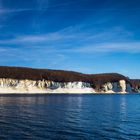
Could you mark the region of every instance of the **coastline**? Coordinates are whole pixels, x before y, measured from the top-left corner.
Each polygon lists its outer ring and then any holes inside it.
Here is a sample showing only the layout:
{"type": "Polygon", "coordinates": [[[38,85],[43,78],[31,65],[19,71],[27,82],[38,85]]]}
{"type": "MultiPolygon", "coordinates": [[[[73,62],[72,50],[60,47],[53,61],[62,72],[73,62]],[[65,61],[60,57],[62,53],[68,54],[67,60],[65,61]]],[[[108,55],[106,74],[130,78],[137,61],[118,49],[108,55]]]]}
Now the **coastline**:
{"type": "Polygon", "coordinates": [[[31,94],[39,93],[46,94],[50,94],[54,93],[61,94],[101,94],[112,94],[117,93],[121,94],[132,93],[140,93],[140,80],[136,79],[130,79],[127,77],[123,75],[116,73],[91,74],[85,74],[77,72],[71,71],[58,70],[40,69],[36,69],[20,67],[12,67],[0,66],[0,94],[7,94],[5,93],[13,94],[11,93],[18,94],[26,94],[24,93],[31,94]]]}
{"type": "MultiPolygon", "coordinates": [[[[63,88],[53,90],[49,89],[45,90],[47,89],[31,89],[27,91],[28,90],[19,89],[5,88],[1,88],[0,86],[0,94],[127,94],[132,93],[134,92],[115,92],[111,90],[112,91],[102,92],[103,91],[99,92],[94,92],[96,91],[91,88],[75,89],[61,89],[63,88]]],[[[137,93],[133,93],[135,94],[137,94],[137,93]]]]}

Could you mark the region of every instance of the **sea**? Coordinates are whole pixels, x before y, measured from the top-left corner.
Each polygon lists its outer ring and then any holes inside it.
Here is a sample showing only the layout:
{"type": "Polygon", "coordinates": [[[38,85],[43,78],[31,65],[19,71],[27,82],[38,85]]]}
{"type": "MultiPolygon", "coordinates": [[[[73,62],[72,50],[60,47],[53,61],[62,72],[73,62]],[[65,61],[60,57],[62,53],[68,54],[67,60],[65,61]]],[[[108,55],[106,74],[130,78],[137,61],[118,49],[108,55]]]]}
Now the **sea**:
{"type": "Polygon", "coordinates": [[[0,140],[63,140],[140,140],[140,94],[77,94],[35,94],[31,95],[27,94],[0,94],[0,140]]]}

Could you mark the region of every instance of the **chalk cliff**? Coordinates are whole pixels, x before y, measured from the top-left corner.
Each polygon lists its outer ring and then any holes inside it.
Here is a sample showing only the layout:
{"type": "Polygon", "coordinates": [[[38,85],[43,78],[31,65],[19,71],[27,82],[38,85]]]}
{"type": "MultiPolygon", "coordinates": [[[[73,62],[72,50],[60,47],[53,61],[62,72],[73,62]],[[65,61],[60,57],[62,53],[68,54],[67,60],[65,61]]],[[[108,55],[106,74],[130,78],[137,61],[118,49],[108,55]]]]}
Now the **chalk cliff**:
{"type": "Polygon", "coordinates": [[[125,93],[140,92],[140,80],[132,80],[120,74],[115,73],[97,74],[84,74],[76,72],[70,71],[57,70],[41,69],[37,69],[18,67],[7,67],[1,66],[0,69],[0,93],[125,93]]]}

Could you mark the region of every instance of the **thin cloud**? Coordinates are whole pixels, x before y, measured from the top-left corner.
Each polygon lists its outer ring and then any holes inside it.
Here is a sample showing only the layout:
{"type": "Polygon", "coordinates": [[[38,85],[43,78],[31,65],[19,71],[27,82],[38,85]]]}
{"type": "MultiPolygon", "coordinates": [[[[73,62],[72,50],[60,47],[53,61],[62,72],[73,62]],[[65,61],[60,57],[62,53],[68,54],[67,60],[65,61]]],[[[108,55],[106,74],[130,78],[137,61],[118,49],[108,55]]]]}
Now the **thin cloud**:
{"type": "Polygon", "coordinates": [[[118,52],[134,53],[140,53],[140,42],[127,42],[121,43],[116,42],[112,43],[108,43],[100,44],[95,44],[88,46],[78,47],[80,48],[67,50],[65,50],[69,52],[84,53],[98,53],[96,52],[103,53],[118,52]]]}
{"type": "Polygon", "coordinates": [[[28,44],[37,43],[49,42],[58,41],[64,41],[68,39],[74,40],[72,39],[77,39],[77,40],[85,38],[89,36],[90,36],[92,35],[88,33],[84,33],[78,32],[75,30],[75,26],[73,29],[73,27],[69,27],[64,29],[63,29],[56,32],[46,34],[30,35],[16,36],[10,39],[4,40],[0,40],[0,44],[15,44],[24,43],[22,44],[30,43],[28,44]]]}
{"type": "Polygon", "coordinates": [[[72,38],[74,38],[74,36],[69,35],[65,36],[55,33],[49,33],[51,34],[37,35],[32,35],[18,36],[12,39],[4,40],[0,40],[0,44],[15,44],[24,43],[22,44],[31,43],[38,43],[49,42],[54,41],[67,39],[72,38]]]}
{"type": "Polygon", "coordinates": [[[0,8],[0,14],[9,14],[17,12],[21,12],[30,11],[34,9],[12,9],[4,8],[0,8]]]}
{"type": "Polygon", "coordinates": [[[18,46],[19,45],[26,47],[30,46],[30,48],[44,48],[46,47],[49,52],[66,52],[85,53],[95,53],[100,52],[104,53],[117,52],[136,53],[140,53],[140,42],[135,42],[130,40],[129,42],[124,42],[125,38],[131,37],[133,35],[132,33],[125,30],[121,27],[114,27],[109,30],[102,32],[94,32],[84,31],[84,25],[79,25],[81,26],[76,25],[78,26],[71,26],[58,31],[53,33],[34,35],[35,34],[32,35],[16,36],[10,39],[4,40],[0,40],[0,44],[3,45],[11,45],[13,44],[18,46]],[[51,46],[50,43],[54,47],[49,47],[51,46]],[[75,42],[74,44],[72,43],[75,42]]]}
{"type": "Polygon", "coordinates": [[[82,41],[86,41],[87,44],[92,43],[98,41],[106,41],[115,39],[115,41],[118,37],[119,35],[119,38],[125,38],[131,36],[131,33],[122,29],[121,27],[114,27],[111,29],[103,32],[99,32],[97,31],[93,32],[85,31],[84,28],[85,28],[84,25],[81,25],[77,26],[70,26],[59,31],[46,34],[30,35],[16,36],[10,39],[4,40],[0,40],[0,44],[13,44],[24,43],[22,44],[31,43],[39,43],[48,42],[59,41],[63,41],[63,43],[68,40],[70,40],[72,43],[74,40],[80,43],[82,41]]]}

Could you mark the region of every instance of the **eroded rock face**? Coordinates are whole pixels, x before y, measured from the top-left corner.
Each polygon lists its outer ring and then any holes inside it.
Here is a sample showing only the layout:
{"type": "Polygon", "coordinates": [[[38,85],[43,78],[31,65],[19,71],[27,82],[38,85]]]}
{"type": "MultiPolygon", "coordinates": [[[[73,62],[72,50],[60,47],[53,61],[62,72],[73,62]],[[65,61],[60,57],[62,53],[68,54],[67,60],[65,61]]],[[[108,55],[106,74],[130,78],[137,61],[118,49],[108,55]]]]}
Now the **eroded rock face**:
{"type": "Polygon", "coordinates": [[[140,87],[136,86],[137,87],[133,88],[133,91],[139,93],[140,93],[140,87]]]}
{"type": "Polygon", "coordinates": [[[65,83],[55,82],[46,80],[42,79],[44,80],[39,80],[37,81],[25,79],[26,80],[20,80],[10,79],[0,78],[0,87],[9,87],[22,88],[26,88],[26,89],[34,87],[41,89],[46,88],[46,89],[48,88],[52,89],[63,88],[77,88],[79,89],[84,88],[86,87],[91,88],[90,83],[81,82],[77,81],[79,82],[63,82],[65,83]]]}
{"type": "MultiPolygon", "coordinates": [[[[55,82],[47,80],[36,80],[38,81],[32,80],[27,80],[29,79],[21,80],[5,78],[0,78],[0,88],[10,88],[19,90],[19,93],[21,89],[22,90],[26,92],[27,92],[34,89],[42,90],[46,91],[49,90],[64,89],[64,91],[68,91],[72,89],[74,90],[72,91],[76,90],[80,92],[85,89],[92,89],[88,91],[95,91],[95,89],[93,89],[90,83],[83,82],[79,81],[71,82],[55,82]]],[[[120,92],[124,93],[128,92],[132,92],[132,88],[125,80],[120,80],[120,81],[112,83],[110,82],[105,83],[102,87],[102,89],[98,89],[100,90],[96,92],[112,93],[116,93],[120,92]]],[[[140,92],[140,88],[138,87],[136,87],[133,91],[140,92]]]]}
{"type": "Polygon", "coordinates": [[[120,92],[126,92],[126,81],[124,80],[120,80],[119,82],[120,88],[120,92]]]}
{"type": "Polygon", "coordinates": [[[19,81],[14,79],[10,79],[0,78],[0,87],[11,87],[18,86],[16,85],[20,82],[19,81]]]}
{"type": "Polygon", "coordinates": [[[108,82],[104,84],[103,87],[104,92],[110,92],[114,93],[115,92],[119,92],[118,83],[115,82],[115,83],[108,82]]]}
{"type": "Polygon", "coordinates": [[[131,93],[133,92],[132,89],[131,85],[127,83],[126,86],[126,92],[131,93]]]}
{"type": "Polygon", "coordinates": [[[127,83],[127,85],[125,80],[120,80],[120,81],[112,83],[110,82],[105,83],[103,86],[103,91],[106,92],[113,92],[117,93],[122,92],[123,93],[128,92],[132,92],[132,86],[131,88],[130,84],[127,83]]]}

